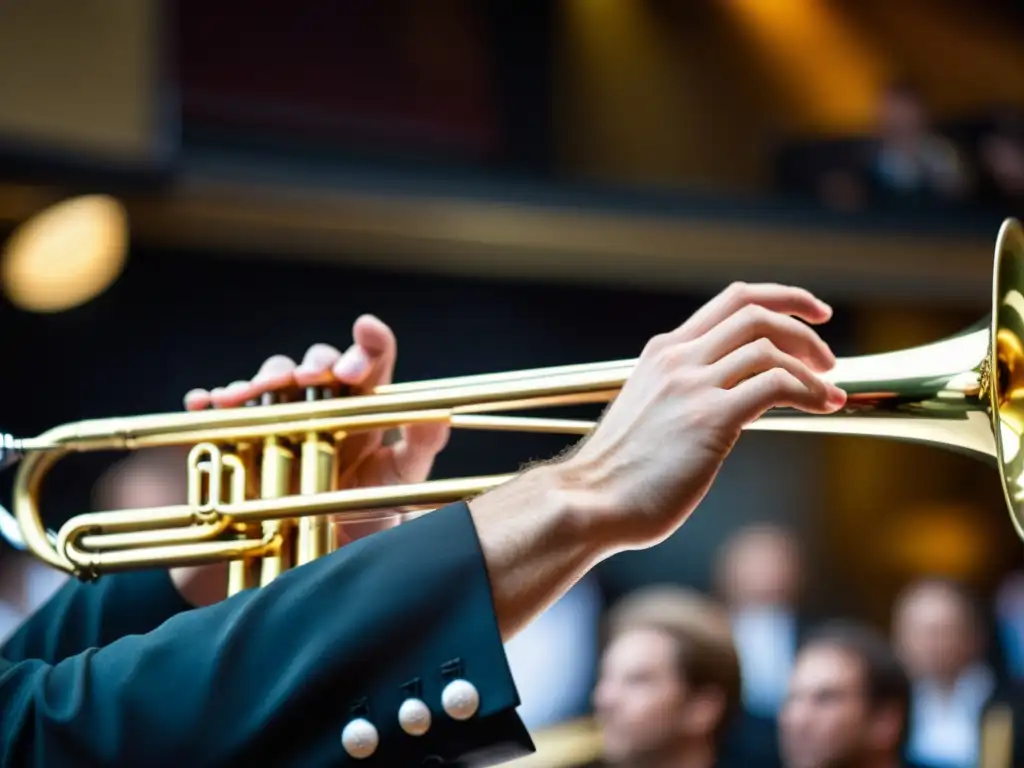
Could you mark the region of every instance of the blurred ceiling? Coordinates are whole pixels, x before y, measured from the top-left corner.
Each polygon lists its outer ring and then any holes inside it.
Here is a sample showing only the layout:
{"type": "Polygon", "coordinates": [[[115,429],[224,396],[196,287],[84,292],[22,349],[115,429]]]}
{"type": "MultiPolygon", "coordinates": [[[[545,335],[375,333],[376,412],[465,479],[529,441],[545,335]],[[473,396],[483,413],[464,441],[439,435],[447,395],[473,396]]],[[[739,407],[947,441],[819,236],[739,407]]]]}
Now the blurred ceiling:
{"type": "Polygon", "coordinates": [[[0,112],[0,222],[16,223],[61,196],[108,191],[126,201],[135,244],[271,258],[295,258],[405,269],[617,285],[715,287],[732,279],[800,281],[828,295],[985,304],[998,216],[841,215],[764,197],[766,157],[783,130],[838,131],[870,123],[870,89],[898,70],[915,74],[935,101],[949,108],[1013,97],[1024,63],[1011,42],[1020,23],[1010,4],[907,0],[897,9],[880,0],[822,5],[806,0],[781,5],[732,0],[709,4],[638,2],[616,12],[607,4],[527,0],[511,9],[505,4],[444,0],[444,13],[427,13],[413,0],[331,4],[294,0],[285,15],[270,0],[218,0],[216,15],[201,0],[116,0],[99,16],[72,0],[46,0],[47,14],[19,7],[21,47],[47,51],[49,80],[22,79],[19,93],[32,95],[46,130],[27,137],[25,125],[0,112]],[[77,135],[66,147],[55,127],[132,146],[122,155],[84,151],[77,135]],[[68,95],[72,86],[115,108],[95,110],[68,95]],[[132,80],[104,77],[127,67],[139,75],[132,80]],[[952,78],[947,58],[952,50],[963,63],[952,78]],[[81,34],[97,26],[106,35],[81,34]]]}

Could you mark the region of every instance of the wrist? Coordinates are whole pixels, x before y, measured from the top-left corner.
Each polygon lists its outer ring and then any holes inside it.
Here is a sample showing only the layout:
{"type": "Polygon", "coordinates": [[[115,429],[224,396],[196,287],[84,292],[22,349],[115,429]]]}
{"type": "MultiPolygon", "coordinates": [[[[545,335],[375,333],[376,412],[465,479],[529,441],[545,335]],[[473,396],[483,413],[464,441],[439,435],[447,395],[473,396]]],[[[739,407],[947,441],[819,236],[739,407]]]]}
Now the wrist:
{"type": "Polygon", "coordinates": [[[518,477],[470,501],[468,506],[481,548],[503,637],[509,639],[534,617],[557,600],[592,567],[614,551],[614,543],[603,534],[605,529],[600,523],[603,505],[600,496],[581,484],[571,465],[554,463],[536,466],[518,477]]]}
{"type": "Polygon", "coordinates": [[[578,542],[590,553],[595,561],[603,559],[618,549],[618,538],[612,521],[616,519],[618,506],[604,493],[582,467],[571,459],[539,467],[557,529],[568,537],[578,542]]]}

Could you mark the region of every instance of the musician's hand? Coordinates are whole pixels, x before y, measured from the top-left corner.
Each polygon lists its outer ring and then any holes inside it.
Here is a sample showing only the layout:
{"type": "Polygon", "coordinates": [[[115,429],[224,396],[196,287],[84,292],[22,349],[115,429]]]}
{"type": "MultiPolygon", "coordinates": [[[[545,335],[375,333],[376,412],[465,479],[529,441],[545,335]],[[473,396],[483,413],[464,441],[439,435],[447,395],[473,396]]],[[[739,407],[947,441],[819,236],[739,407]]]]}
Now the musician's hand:
{"type": "Polygon", "coordinates": [[[831,413],[845,405],[845,393],[819,376],[836,363],[831,351],[809,324],[821,324],[831,317],[831,308],[804,290],[778,285],[736,285],[721,293],[678,328],[650,340],[631,376],[590,437],[561,464],[572,482],[592,499],[601,499],[596,520],[613,549],[642,547],[657,543],[673,533],[702,500],[744,427],[771,408],[788,406],[810,413],[831,413]]]}
{"type": "MultiPolygon", "coordinates": [[[[355,322],[353,329],[354,342],[344,353],[326,344],[315,344],[309,348],[300,364],[281,354],[266,359],[253,378],[210,390],[194,389],[185,396],[185,407],[190,411],[241,406],[267,392],[300,391],[303,387],[346,383],[355,395],[391,382],[397,353],[397,344],[392,330],[376,317],[364,315],[355,322]]],[[[343,472],[339,487],[365,487],[420,482],[428,478],[436,456],[446,444],[450,432],[446,423],[412,425],[403,429],[399,440],[384,446],[382,430],[351,435],[343,442],[339,456],[343,472]]],[[[173,576],[180,590],[193,604],[207,604],[224,597],[224,568],[211,567],[174,569],[173,576]]],[[[383,518],[380,522],[335,524],[336,543],[340,545],[394,524],[395,518],[383,518]]]]}

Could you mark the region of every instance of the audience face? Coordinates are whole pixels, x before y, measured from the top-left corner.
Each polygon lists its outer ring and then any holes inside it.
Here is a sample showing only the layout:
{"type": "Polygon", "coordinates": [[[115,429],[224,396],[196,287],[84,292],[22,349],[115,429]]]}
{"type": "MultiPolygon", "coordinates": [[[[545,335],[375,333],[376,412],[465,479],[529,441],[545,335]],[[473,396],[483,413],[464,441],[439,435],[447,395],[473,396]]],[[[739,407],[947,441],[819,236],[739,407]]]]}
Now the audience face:
{"type": "Polygon", "coordinates": [[[982,141],[980,147],[980,157],[983,164],[991,175],[1001,193],[1014,196],[1024,195],[1024,149],[1019,142],[1005,135],[993,134],[982,141]]]}
{"type": "Polygon", "coordinates": [[[903,142],[917,140],[925,134],[927,127],[927,120],[923,104],[916,94],[904,89],[893,89],[882,96],[880,108],[880,131],[883,137],[892,141],[903,142]]]}
{"type": "Polygon", "coordinates": [[[798,550],[792,538],[783,531],[767,527],[758,527],[743,532],[727,546],[723,558],[722,589],[726,603],[735,610],[754,607],[771,606],[793,607],[797,600],[800,567],[798,550]]]}
{"type": "Polygon", "coordinates": [[[851,768],[871,755],[896,752],[900,730],[899,714],[886,708],[873,708],[869,699],[863,663],[856,654],[842,648],[826,645],[806,647],[798,656],[791,679],[790,691],[779,717],[780,751],[787,768],[851,768]]]}
{"type": "Polygon", "coordinates": [[[603,656],[599,680],[594,693],[595,716],[603,734],[605,758],[613,763],[637,760],[671,751],[693,728],[687,717],[688,696],[679,674],[679,648],[676,640],[661,630],[638,627],[619,634],[608,647],[603,656]]]}
{"type": "Polygon", "coordinates": [[[961,596],[948,586],[927,584],[914,588],[896,605],[894,627],[894,645],[912,678],[952,684],[976,658],[979,646],[976,626],[969,606],[961,596]]]}
{"type": "Polygon", "coordinates": [[[148,508],[186,503],[186,457],[181,451],[156,449],[151,451],[140,453],[123,460],[109,469],[100,480],[95,489],[97,508],[114,510],[148,508]]]}

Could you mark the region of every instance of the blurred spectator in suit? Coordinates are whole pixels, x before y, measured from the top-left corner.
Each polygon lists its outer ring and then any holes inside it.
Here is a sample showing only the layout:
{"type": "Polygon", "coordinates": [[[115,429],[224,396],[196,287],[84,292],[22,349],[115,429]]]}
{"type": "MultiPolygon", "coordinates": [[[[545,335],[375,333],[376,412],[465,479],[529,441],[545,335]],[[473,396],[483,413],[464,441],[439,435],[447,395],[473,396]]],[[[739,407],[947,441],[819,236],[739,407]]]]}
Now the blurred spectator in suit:
{"type": "Polygon", "coordinates": [[[743,673],[743,701],[745,709],[755,717],[774,718],[785,696],[794,659],[804,628],[799,606],[802,568],[801,556],[795,538],[784,529],[771,525],[756,525],[742,529],[724,544],[716,564],[716,579],[718,591],[729,612],[743,673]]]}
{"type": "Polygon", "coordinates": [[[894,645],[912,680],[911,730],[907,756],[919,763],[936,768],[974,768],[979,753],[979,732],[982,710],[996,688],[996,679],[989,665],[984,661],[985,625],[979,607],[971,595],[960,585],[942,580],[923,580],[908,587],[895,603],[893,623],[894,645]]]}
{"type": "Polygon", "coordinates": [[[844,622],[831,624],[813,635],[802,647],[796,660],[786,701],[779,715],[780,747],[785,768],[898,768],[909,765],[901,758],[907,732],[910,689],[908,676],[884,637],[865,627],[844,622]]]}
{"type": "Polygon", "coordinates": [[[884,201],[913,203],[958,200],[965,198],[969,191],[969,179],[964,162],[954,144],[934,131],[925,105],[919,92],[909,83],[895,82],[884,89],[879,99],[877,134],[869,155],[868,176],[874,196],[884,201]]]}
{"type": "Polygon", "coordinates": [[[631,768],[719,768],[727,763],[721,753],[740,705],[740,670],[726,612],[712,601],[683,587],[645,587],[620,600],[611,610],[607,622],[607,638],[594,697],[595,718],[601,733],[605,758],[591,766],[621,766],[631,768]]]}

